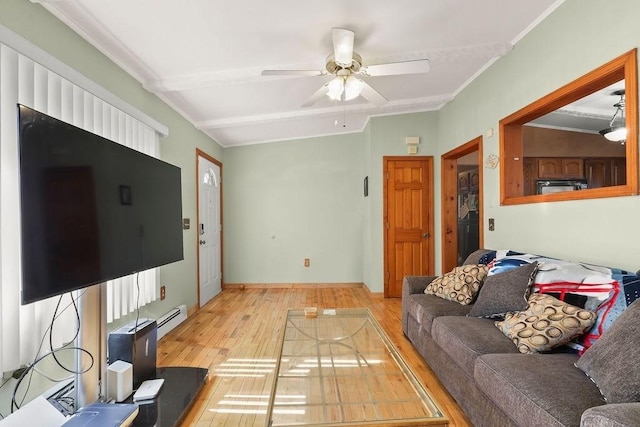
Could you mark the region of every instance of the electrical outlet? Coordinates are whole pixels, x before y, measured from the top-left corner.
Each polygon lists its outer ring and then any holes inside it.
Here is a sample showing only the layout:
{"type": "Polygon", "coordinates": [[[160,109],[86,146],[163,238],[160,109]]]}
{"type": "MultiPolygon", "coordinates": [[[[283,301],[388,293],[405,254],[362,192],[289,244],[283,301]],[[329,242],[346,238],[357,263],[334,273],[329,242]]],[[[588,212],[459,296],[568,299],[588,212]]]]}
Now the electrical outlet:
{"type": "Polygon", "coordinates": [[[166,298],[166,288],[163,284],[160,289],[160,299],[163,300],[166,298]]]}
{"type": "Polygon", "coordinates": [[[489,218],[488,223],[489,232],[490,231],[494,231],[495,229],[495,219],[493,218],[489,218]]]}
{"type": "Polygon", "coordinates": [[[304,261],[304,266],[306,267],[310,267],[310,258],[305,258],[304,261]]]}

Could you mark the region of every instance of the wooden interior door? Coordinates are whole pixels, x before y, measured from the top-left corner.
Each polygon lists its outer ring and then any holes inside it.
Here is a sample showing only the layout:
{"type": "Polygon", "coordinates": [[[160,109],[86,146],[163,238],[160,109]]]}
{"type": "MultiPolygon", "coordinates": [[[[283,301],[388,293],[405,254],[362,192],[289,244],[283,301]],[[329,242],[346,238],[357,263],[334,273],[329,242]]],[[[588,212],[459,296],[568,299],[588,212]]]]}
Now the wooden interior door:
{"type": "Polygon", "coordinates": [[[433,250],[433,157],[383,157],[384,193],[384,297],[402,297],[402,280],[405,275],[426,275],[433,274],[433,250]]]}

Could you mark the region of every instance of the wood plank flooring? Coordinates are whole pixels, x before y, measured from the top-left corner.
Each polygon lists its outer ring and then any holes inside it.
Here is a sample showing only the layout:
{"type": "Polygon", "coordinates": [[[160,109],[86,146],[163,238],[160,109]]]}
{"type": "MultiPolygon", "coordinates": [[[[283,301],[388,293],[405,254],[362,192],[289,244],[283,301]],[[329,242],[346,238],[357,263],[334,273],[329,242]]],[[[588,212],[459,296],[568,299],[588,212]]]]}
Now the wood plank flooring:
{"type": "Polygon", "coordinates": [[[158,351],[158,366],[192,366],[210,368],[209,381],[185,420],[184,426],[210,427],[263,426],[273,377],[278,341],[288,308],[301,309],[311,306],[321,308],[369,308],[374,316],[404,359],[450,420],[450,427],[472,426],[470,422],[407,339],[403,336],[401,326],[401,300],[374,297],[364,288],[332,288],[254,289],[226,289],[160,341],[158,351]]]}

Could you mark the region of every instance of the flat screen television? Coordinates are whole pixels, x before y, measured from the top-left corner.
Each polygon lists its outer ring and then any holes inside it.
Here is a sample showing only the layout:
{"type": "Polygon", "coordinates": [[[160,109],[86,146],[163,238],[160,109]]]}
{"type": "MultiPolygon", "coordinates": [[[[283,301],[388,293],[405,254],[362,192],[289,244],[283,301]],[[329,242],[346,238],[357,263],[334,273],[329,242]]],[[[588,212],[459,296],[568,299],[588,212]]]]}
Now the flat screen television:
{"type": "Polygon", "coordinates": [[[88,286],[183,259],[181,170],[177,167],[51,117],[19,104],[19,160],[21,220],[22,302],[26,304],[88,286]]]}

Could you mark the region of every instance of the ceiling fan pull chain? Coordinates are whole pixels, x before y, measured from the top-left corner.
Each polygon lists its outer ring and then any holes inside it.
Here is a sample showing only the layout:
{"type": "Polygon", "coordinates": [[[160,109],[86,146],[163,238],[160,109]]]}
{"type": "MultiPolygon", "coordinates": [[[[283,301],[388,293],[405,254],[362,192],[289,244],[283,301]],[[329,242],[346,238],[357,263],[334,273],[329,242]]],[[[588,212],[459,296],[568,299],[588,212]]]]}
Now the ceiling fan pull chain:
{"type": "Polygon", "coordinates": [[[343,106],[343,128],[346,128],[346,106],[343,106]]]}

